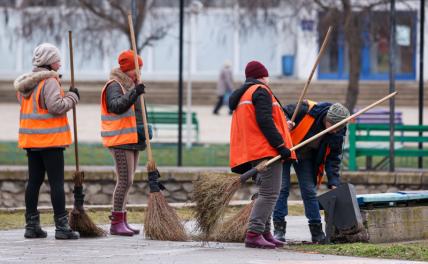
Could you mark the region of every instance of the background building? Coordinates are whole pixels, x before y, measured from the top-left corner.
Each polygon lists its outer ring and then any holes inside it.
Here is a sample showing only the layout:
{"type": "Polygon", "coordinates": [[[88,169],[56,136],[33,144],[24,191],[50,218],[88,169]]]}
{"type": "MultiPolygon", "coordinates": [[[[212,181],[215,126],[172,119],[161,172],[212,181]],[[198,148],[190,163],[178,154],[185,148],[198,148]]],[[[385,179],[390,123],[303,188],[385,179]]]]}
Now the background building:
{"type": "MultiPolygon", "coordinates": [[[[237,1],[213,1],[198,14],[186,15],[185,69],[191,68],[193,79],[215,80],[219,70],[225,61],[232,62],[234,73],[240,79],[247,61],[254,59],[259,60],[266,64],[272,76],[280,78],[287,74],[289,78],[306,79],[318,52],[319,43],[327,30],[317,22],[326,14],[315,9],[293,15],[293,8],[286,3],[280,4],[269,11],[285,19],[278,19],[267,26],[258,26],[254,20],[242,21],[246,11],[240,7],[237,1]],[[188,60],[189,44],[188,29],[192,30],[191,61],[188,60]]],[[[68,46],[67,41],[67,31],[82,22],[77,20],[75,25],[62,26],[63,37],[50,33],[48,28],[42,39],[33,37],[24,38],[16,31],[23,26],[22,9],[4,8],[0,14],[0,79],[10,79],[30,69],[32,49],[42,41],[56,43],[61,49],[65,58],[63,71],[67,77],[68,46]]],[[[143,31],[149,30],[166,17],[170,22],[166,36],[144,48],[142,54],[144,61],[144,77],[150,80],[173,80],[177,78],[178,60],[178,9],[169,1],[161,1],[153,12],[162,16],[152,18],[147,17],[143,31]]],[[[389,31],[388,6],[382,6],[370,13],[363,26],[363,41],[361,75],[361,80],[388,80],[389,31]]],[[[397,66],[397,80],[416,80],[418,63],[418,3],[410,2],[397,5],[397,43],[398,47],[397,66]]],[[[91,51],[79,49],[82,43],[77,42],[75,46],[76,70],[80,78],[89,79],[104,79],[110,70],[116,63],[116,56],[120,51],[128,48],[129,44],[125,35],[117,36],[113,30],[110,35],[104,35],[98,47],[93,47],[91,51]]],[[[317,75],[318,80],[340,80],[347,79],[348,64],[347,47],[344,40],[343,27],[335,28],[327,50],[322,59],[317,75]]],[[[9,1],[18,6],[22,1],[9,1]]],[[[26,9],[38,9],[37,5],[26,9]]],[[[264,14],[260,10],[260,21],[264,14]]],[[[428,74],[428,66],[424,69],[428,74]]]]}

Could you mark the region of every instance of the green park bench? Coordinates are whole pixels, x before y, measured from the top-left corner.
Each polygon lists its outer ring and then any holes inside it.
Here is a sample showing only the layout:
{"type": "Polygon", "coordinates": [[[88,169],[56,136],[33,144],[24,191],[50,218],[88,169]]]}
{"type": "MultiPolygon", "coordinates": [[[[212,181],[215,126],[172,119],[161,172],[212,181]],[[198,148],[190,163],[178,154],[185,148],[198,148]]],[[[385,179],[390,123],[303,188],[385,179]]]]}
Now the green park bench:
{"type": "MultiPolygon", "coordinates": [[[[366,156],[366,169],[376,169],[380,167],[382,163],[388,160],[389,154],[389,142],[390,138],[389,134],[390,128],[388,124],[371,124],[351,123],[349,126],[349,138],[348,155],[349,159],[348,168],[351,171],[358,171],[357,158],[361,156],[366,156]],[[372,157],[379,156],[383,158],[376,166],[372,167],[372,157]]],[[[395,142],[395,157],[428,157],[428,149],[419,149],[416,147],[416,143],[424,142],[428,142],[428,136],[423,134],[423,132],[428,132],[428,126],[410,125],[396,125],[394,138],[395,142]],[[419,136],[418,132],[422,132],[422,136],[419,136]],[[414,144],[415,146],[411,147],[410,144],[414,144]]]]}
{"type": "MultiPolygon", "coordinates": [[[[148,123],[151,124],[155,134],[159,129],[178,130],[179,116],[178,111],[170,110],[149,110],[147,114],[148,116],[148,123]]],[[[195,130],[196,141],[199,142],[199,123],[196,112],[192,112],[191,117],[191,122],[192,130],[195,130]]],[[[187,128],[186,127],[187,121],[187,113],[183,111],[182,115],[183,129],[187,128]]]]}

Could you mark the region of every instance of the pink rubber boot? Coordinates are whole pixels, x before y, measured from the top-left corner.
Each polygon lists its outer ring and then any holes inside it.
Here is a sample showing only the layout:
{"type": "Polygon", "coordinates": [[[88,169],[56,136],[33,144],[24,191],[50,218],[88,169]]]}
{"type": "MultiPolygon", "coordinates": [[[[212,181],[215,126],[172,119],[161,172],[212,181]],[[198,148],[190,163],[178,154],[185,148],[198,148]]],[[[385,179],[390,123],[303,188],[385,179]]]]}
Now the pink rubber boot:
{"type": "Polygon", "coordinates": [[[264,233],[263,236],[266,241],[273,244],[277,247],[283,247],[286,243],[283,242],[274,238],[274,236],[270,233],[272,232],[266,232],[268,233],[264,233]]]}
{"type": "Polygon", "coordinates": [[[134,234],[138,235],[140,232],[140,230],[132,227],[132,226],[128,224],[127,219],[127,213],[125,210],[124,215],[124,222],[126,226],[129,230],[133,231],[134,234]]]}
{"type": "Polygon", "coordinates": [[[113,211],[111,216],[109,217],[111,221],[110,232],[111,235],[128,236],[133,236],[134,232],[130,230],[126,227],[124,219],[125,213],[123,212],[117,211],[113,211]]]}
{"type": "Polygon", "coordinates": [[[273,249],[275,249],[275,244],[266,241],[262,234],[255,233],[251,232],[247,232],[246,234],[245,241],[245,247],[254,248],[273,249]]]}

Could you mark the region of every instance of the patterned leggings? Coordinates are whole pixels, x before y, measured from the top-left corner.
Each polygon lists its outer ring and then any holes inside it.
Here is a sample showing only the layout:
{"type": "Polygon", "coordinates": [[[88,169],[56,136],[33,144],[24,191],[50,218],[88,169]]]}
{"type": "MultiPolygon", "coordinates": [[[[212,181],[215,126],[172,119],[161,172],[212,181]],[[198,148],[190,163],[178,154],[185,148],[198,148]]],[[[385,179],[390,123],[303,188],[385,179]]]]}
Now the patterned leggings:
{"type": "Polygon", "coordinates": [[[117,176],[116,185],[113,194],[113,211],[124,211],[127,200],[127,196],[133,181],[136,169],[138,164],[139,152],[138,150],[109,149],[112,155],[114,160],[116,172],[116,178],[117,176]]]}

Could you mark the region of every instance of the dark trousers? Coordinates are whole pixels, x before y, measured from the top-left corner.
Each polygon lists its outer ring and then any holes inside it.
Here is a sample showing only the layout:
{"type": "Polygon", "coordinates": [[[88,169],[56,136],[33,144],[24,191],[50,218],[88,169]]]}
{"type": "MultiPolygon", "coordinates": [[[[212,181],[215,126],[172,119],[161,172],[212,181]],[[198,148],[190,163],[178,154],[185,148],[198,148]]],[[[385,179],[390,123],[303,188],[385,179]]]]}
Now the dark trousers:
{"type": "MultiPolygon", "coordinates": [[[[299,160],[298,163],[294,163],[293,166],[296,172],[304,206],[305,211],[305,215],[307,218],[309,223],[321,223],[321,218],[319,210],[319,204],[316,197],[316,184],[314,180],[315,174],[314,160],[299,160]]],[[[274,210],[273,217],[273,221],[284,221],[284,217],[288,215],[288,200],[290,185],[290,173],[291,163],[288,162],[283,164],[282,181],[281,190],[274,210]]]]}
{"type": "MultiPolygon", "coordinates": [[[[220,110],[224,103],[223,100],[224,102],[224,95],[219,95],[218,98],[218,100],[213,111],[213,113],[217,114],[219,110],[220,110]]],[[[229,113],[233,112],[230,109],[229,108],[229,113]]]]}
{"type": "Polygon", "coordinates": [[[66,214],[65,204],[64,181],[64,159],[63,148],[51,148],[53,149],[35,150],[27,150],[29,178],[25,193],[26,214],[33,214],[37,213],[37,208],[40,188],[45,179],[45,173],[47,173],[50,186],[50,192],[53,209],[56,216],[61,216],[66,214]]]}

